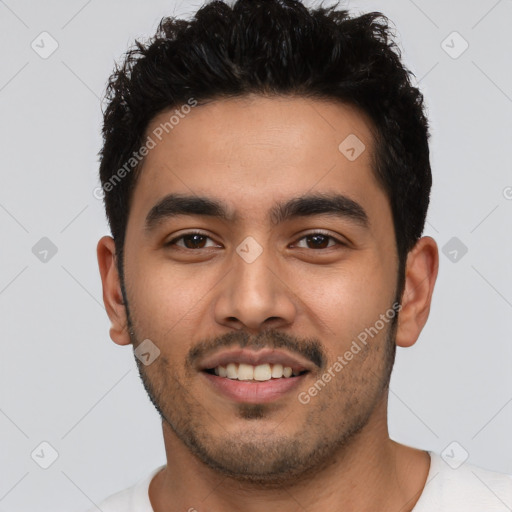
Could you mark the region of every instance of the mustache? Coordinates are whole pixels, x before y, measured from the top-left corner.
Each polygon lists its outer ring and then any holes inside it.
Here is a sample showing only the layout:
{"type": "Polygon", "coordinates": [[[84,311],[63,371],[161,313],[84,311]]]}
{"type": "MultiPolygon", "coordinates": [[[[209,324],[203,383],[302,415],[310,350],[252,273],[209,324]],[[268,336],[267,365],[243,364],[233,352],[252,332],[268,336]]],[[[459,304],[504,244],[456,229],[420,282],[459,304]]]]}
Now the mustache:
{"type": "Polygon", "coordinates": [[[257,351],[263,348],[276,349],[285,349],[292,353],[297,354],[312,362],[320,369],[324,368],[327,362],[327,358],[320,342],[315,338],[306,338],[300,339],[296,337],[282,332],[271,330],[267,330],[255,335],[251,335],[243,331],[239,331],[227,333],[208,340],[203,340],[197,343],[189,352],[186,359],[186,364],[188,368],[192,368],[196,365],[198,360],[207,356],[214,352],[224,348],[238,347],[255,349],[257,351]]]}

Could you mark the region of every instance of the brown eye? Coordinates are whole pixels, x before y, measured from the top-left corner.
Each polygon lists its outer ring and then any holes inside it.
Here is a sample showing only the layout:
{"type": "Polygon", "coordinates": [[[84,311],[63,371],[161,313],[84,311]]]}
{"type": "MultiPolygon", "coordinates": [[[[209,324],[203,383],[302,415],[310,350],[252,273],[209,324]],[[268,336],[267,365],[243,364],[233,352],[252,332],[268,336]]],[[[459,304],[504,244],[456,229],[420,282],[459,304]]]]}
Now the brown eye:
{"type": "Polygon", "coordinates": [[[301,238],[298,242],[305,241],[306,245],[305,247],[303,246],[300,248],[317,249],[324,249],[332,247],[336,245],[346,245],[341,242],[335,238],[329,235],[319,232],[316,233],[311,233],[301,238]],[[330,242],[335,242],[333,243],[329,245],[330,242]]]}
{"type": "MultiPolygon", "coordinates": [[[[196,232],[190,232],[182,235],[173,239],[165,245],[170,246],[175,245],[187,249],[202,249],[206,247],[206,241],[211,239],[206,235],[202,233],[196,232]],[[177,243],[181,241],[184,243],[177,243]]],[[[211,245],[207,247],[213,247],[211,245]]]]}
{"type": "Polygon", "coordinates": [[[182,237],[185,246],[190,249],[203,248],[207,237],[206,237],[202,235],[194,234],[192,235],[187,235],[182,237]]]}

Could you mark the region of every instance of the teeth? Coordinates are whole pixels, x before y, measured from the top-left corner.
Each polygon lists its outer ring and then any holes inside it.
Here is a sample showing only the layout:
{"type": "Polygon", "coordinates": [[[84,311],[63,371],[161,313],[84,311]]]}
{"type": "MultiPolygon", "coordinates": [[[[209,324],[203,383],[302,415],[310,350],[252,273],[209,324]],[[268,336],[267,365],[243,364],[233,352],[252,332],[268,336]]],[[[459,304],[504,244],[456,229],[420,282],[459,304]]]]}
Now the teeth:
{"type": "Polygon", "coordinates": [[[271,375],[274,378],[281,378],[283,375],[283,366],[280,364],[276,364],[272,366],[271,375]]]}
{"type": "Polygon", "coordinates": [[[254,367],[250,365],[246,364],[240,364],[238,368],[238,380],[253,380],[254,374],[254,367]]]}
{"type": "Polygon", "coordinates": [[[271,368],[269,364],[261,364],[263,365],[259,365],[254,368],[254,380],[261,381],[266,381],[271,379],[272,375],[271,368]]]}
{"type": "Polygon", "coordinates": [[[227,377],[231,379],[237,379],[238,377],[237,365],[233,363],[229,363],[226,368],[227,372],[227,377]]]}
{"type": "Polygon", "coordinates": [[[256,366],[243,363],[238,364],[234,363],[230,363],[225,366],[219,366],[214,369],[215,375],[232,379],[244,381],[250,380],[261,381],[267,381],[272,379],[270,378],[290,378],[292,375],[297,376],[301,373],[297,371],[292,371],[292,367],[284,367],[280,364],[263,364],[256,366]]]}

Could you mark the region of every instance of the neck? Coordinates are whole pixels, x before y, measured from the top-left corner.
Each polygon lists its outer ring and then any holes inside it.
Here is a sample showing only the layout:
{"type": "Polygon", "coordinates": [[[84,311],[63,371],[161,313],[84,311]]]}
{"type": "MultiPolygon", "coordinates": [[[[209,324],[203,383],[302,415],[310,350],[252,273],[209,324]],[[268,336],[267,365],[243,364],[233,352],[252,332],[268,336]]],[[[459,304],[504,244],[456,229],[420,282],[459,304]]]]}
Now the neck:
{"type": "Polygon", "coordinates": [[[237,510],[243,507],[245,512],[261,512],[277,507],[282,512],[296,511],[298,507],[311,511],[340,510],[364,512],[385,508],[402,512],[412,511],[422,491],[429,471],[430,459],[426,452],[396,443],[388,437],[386,413],[380,415],[375,413],[366,426],[350,443],[334,453],[322,469],[307,477],[275,488],[262,488],[254,484],[237,481],[216,472],[202,463],[181,443],[167,423],[163,421],[163,430],[168,464],[152,480],[148,493],[155,512],[163,512],[171,509],[203,511],[208,510],[237,510]]]}

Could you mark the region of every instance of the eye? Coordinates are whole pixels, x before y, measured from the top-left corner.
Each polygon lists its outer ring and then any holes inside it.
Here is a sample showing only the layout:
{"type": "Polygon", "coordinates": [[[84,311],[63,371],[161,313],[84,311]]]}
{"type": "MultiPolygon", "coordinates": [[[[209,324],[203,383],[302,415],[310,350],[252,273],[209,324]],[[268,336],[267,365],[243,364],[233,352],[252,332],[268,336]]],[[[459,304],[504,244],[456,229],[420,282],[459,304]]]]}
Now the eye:
{"type": "Polygon", "coordinates": [[[315,233],[310,233],[302,237],[298,242],[305,241],[307,247],[300,247],[303,248],[307,248],[316,250],[329,248],[336,245],[340,245],[344,246],[345,244],[331,235],[321,232],[313,232],[315,233]],[[329,241],[335,241],[330,246],[329,241]],[[308,244],[313,245],[309,247],[308,248],[308,244]]]}
{"type": "Polygon", "coordinates": [[[169,246],[176,245],[180,247],[187,249],[201,249],[209,247],[215,247],[216,245],[205,246],[206,240],[212,240],[211,238],[202,232],[195,231],[193,232],[185,233],[171,240],[164,245],[169,246]],[[176,242],[183,241],[183,244],[178,243],[176,242]]]}
{"type": "MultiPolygon", "coordinates": [[[[345,246],[346,244],[329,234],[318,231],[316,232],[310,233],[300,238],[295,247],[317,250],[330,248],[337,245],[345,246]],[[303,242],[307,245],[301,247],[299,243],[303,242]]],[[[175,245],[182,248],[191,250],[198,249],[202,249],[212,247],[219,247],[214,243],[211,245],[207,245],[207,240],[214,241],[207,235],[198,231],[194,231],[186,233],[174,238],[165,244],[165,246],[171,246],[175,245]]]]}

